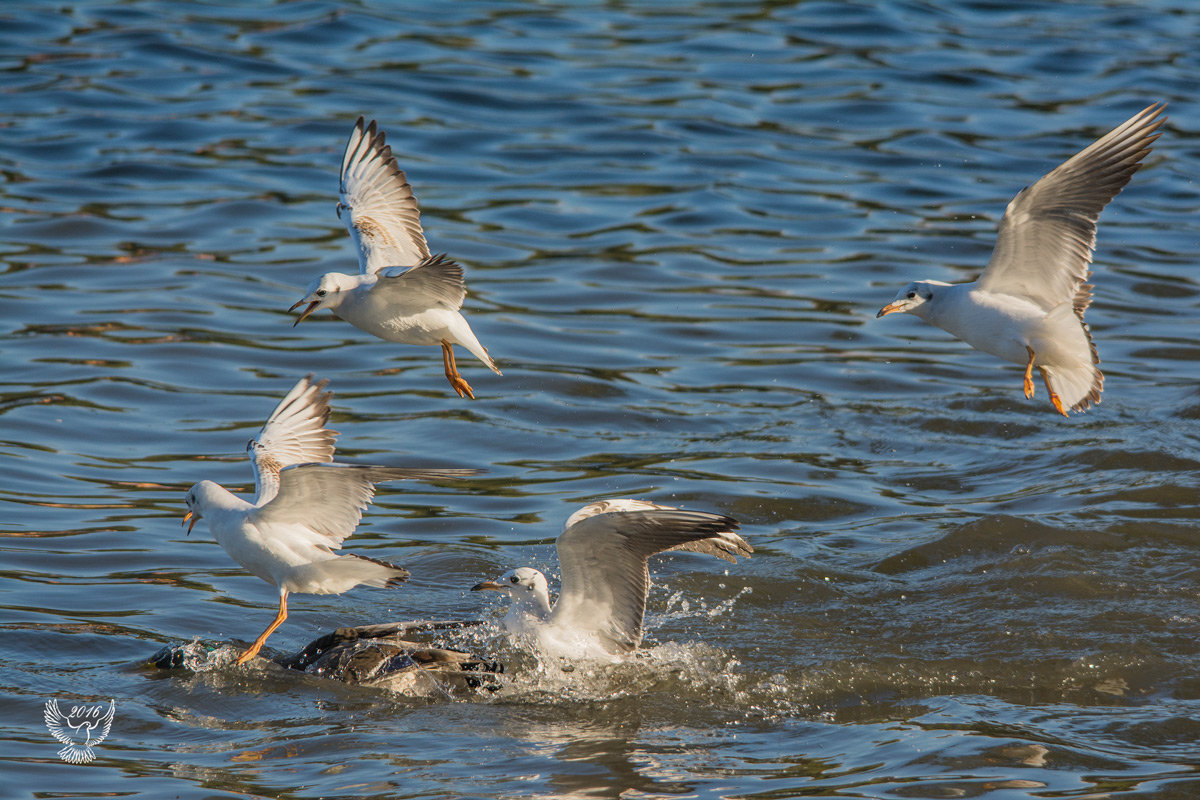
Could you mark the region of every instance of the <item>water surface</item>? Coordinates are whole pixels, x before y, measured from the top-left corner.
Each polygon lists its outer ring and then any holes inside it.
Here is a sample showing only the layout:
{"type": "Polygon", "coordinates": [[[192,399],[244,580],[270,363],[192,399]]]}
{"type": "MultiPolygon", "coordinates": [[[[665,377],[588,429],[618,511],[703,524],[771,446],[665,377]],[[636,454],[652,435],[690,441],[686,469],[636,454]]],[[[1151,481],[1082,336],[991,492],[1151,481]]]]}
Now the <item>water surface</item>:
{"type": "Polygon", "coordinates": [[[4,741],[0,762],[13,796],[547,797],[552,796],[903,797],[1192,796],[1200,792],[1198,647],[1197,358],[1197,19],[1188,3],[662,3],[247,4],[87,1],[65,5],[13,2],[0,7],[0,354],[0,506],[4,741]],[[654,564],[646,652],[632,663],[565,672],[527,657],[489,627],[460,641],[514,665],[503,693],[449,702],[410,701],[359,688],[218,668],[162,673],[140,666],[160,646],[251,639],[272,617],[275,589],[240,570],[200,527],[184,536],[182,493],[198,479],[253,486],[242,448],[289,386],[309,371],[331,380],[343,460],[487,468],[478,480],[385,487],[348,549],[407,565],[414,577],[404,588],[297,597],[271,646],[291,650],[329,628],[394,619],[498,617],[500,609],[466,589],[522,563],[556,572],[552,540],[571,511],[598,497],[635,497],[735,515],[757,553],[736,566],[684,554],[654,564]],[[1090,317],[1108,381],[1101,406],[1067,420],[1022,395],[1019,371],[913,319],[873,316],[908,279],[970,280],[986,260],[1003,206],[1021,188],[1148,103],[1169,100],[1171,119],[1152,156],[1101,219],[1090,317]],[[378,119],[418,194],[431,247],[465,264],[468,319],[506,374],[498,378],[464,354],[459,363],[480,399],[462,402],[446,386],[436,350],[386,344],[322,314],[293,329],[286,310],[320,272],[354,269],[352,246],[334,213],[341,148],[360,113],[378,119]],[[114,726],[89,766],[63,764],[41,718],[47,702],[117,702],[114,726]]]}

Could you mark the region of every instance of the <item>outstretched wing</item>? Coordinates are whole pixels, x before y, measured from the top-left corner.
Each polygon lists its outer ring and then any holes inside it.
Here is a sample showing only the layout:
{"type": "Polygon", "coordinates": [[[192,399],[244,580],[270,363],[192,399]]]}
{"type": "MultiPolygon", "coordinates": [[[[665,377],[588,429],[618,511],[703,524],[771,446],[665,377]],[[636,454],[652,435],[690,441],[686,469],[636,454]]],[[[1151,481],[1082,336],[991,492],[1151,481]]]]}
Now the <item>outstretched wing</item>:
{"type": "MultiPolygon", "coordinates": [[[[693,540],[667,548],[672,551],[687,551],[710,555],[735,563],[739,555],[747,557],[753,552],[753,548],[738,535],[726,536],[718,536],[693,540]]],[[[657,504],[648,501],[628,499],[609,499],[594,502],[581,508],[572,514],[564,525],[564,531],[572,527],[575,523],[599,514],[632,511],[648,511],[652,510],[675,511],[675,507],[657,504]]],[[[738,528],[735,522],[733,529],[738,528]]]]}
{"type": "Polygon", "coordinates": [[[990,261],[978,281],[985,291],[1025,296],[1047,310],[1071,300],[1080,315],[1090,303],[1090,287],[1083,283],[1088,279],[1099,214],[1131,178],[1159,135],[1156,131],[1167,119],[1159,116],[1166,106],[1159,104],[1149,106],[1017,194],[1006,209],[990,261]]]}
{"type": "Polygon", "coordinates": [[[277,406],[256,437],[248,441],[247,450],[254,469],[256,482],[256,504],[263,505],[278,493],[280,470],[291,465],[332,461],[338,432],[324,427],[330,415],[329,399],[332,393],[324,390],[329,381],[314,382],[311,374],[301,379],[277,406]]]}
{"type": "Polygon", "coordinates": [[[115,700],[110,698],[110,705],[108,709],[89,735],[86,745],[91,746],[100,743],[106,739],[110,731],[115,713],[115,700]]]}
{"type": "Polygon", "coordinates": [[[732,517],[702,512],[686,511],[663,506],[642,507],[638,501],[606,501],[637,510],[603,511],[584,516],[595,504],[576,513],[556,543],[561,567],[561,591],[549,622],[576,631],[594,633],[609,650],[620,653],[635,649],[641,641],[645,602],[649,581],[647,558],[659,552],[686,547],[704,553],[749,556],[753,549],[735,532],[739,525],[732,517]]]}
{"type": "Polygon", "coordinates": [[[342,541],[354,532],[363,512],[374,496],[374,485],[379,482],[408,479],[427,480],[449,480],[479,474],[479,469],[413,469],[341,464],[301,464],[288,467],[279,472],[279,491],[274,497],[255,512],[253,521],[270,524],[294,524],[306,527],[317,536],[320,544],[331,549],[340,549],[342,541]]]}
{"type": "Polygon", "coordinates": [[[338,211],[359,250],[360,271],[364,274],[371,274],[385,267],[414,265],[431,255],[421,227],[417,201],[404,173],[400,170],[382,131],[378,130],[375,120],[364,126],[364,119],[360,117],[348,141],[344,154],[340,177],[340,200],[338,211]]]}
{"type": "Polygon", "coordinates": [[[47,701],[44,710],[44,720],[49,731],[56,740],[65,745],[71,745],[75,744],[69,732],[66,718],[61,714],[56,697],[47,701]]]}
{"type": "Polygon", "coordinates": [[[383,269],[380,273],[380,279],[376,284],[375,293],[382,293],[389,303],[401,307],[411,304],[421,309],[436,305],[455,311],[461,308],[466,294],[462,267],[442,253],[425,259],[412,268],[395,267],[383,269]]]}

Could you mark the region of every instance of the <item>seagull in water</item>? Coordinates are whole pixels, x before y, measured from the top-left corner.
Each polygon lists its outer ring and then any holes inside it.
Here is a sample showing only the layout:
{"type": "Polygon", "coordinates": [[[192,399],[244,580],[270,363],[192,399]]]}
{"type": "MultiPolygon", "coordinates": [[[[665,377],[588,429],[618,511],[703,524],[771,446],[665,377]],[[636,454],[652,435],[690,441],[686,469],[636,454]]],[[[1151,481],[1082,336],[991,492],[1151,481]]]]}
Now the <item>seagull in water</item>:
{"type": "Polygon", "coordinates": [[[1017,194],[1005,211],[989,263],[976,281],[955,285],[933,280],[911,282],[877,313],[878,318],[894,312],[910,313],[947,331],[976,348],[1024,367],[1024,391],[1027,398],[1034,396],[1033,369],[1040,373],[1056,411],[1065,416],[1100,402],[1103,383],[1097,350],[1083,315],[1091,301],[1090,269],[1099,213],[1127,183],[1160,134],[1164,104],[1151,105],[1017,194]]]}
{"type": "Polygon", "coordinates": [[[514,635],[530,635],[542,649],[553,655],[611,659],[636,650],[640,643],[649,578],[648,557],[669,550],[686,550],[713,555],[734,563],[737,556],[749,557],[754,550],[736,531],[739,526],[733,518],[717,514],[684,510],[643,501],[623,499],[591,503],[570,515],[556,544],[561,570],[561,588],[557,603],[551,605],[546,577],[538,570],[525,567],[511,570],[495,580],[478,583],[471,589],[504,591],[513,601],[504,619],[504,628],[514,635]]]}
{"type": "Polygon", "coordinates": [[[397,584],[408,578],[408,571],[396,565],[356,555],[337,555],[343,540],[352,534],[373,496],[375,482],[405,479],[442,480],[477,474],[477,469],[407,469],[332,463],[337,431],[325,428],[330,412],[327,380],[314,383],[311,374],[299,381],[278,405],[257,436],[246,445],[256,478],[256,498],[252,504],[207,479],[193,485],[186,494],[188,534],[200,518],[207,518],[215,539],[241,567],[279,588],[279,612],[271,624],[235,662],[241,665],[255,656],[269,636],[286,618],[288,593],[340,594],[359,584],[381,587],[397,584]]]}
{"type": "Polygon", "coordinates": [[[459,396],[474,399],[473,389],[458,372],[452,345],[461,344],[498,375],[502,374],[459,311],[466,294],[462,268],[444,255],[431,255],[421,227],[417,199],[374,120],[368,126],[360,116],[345,148],[340,176],[340,201],[336,209],[358,247],[360,275],[329,272],[312,281],[303,297],[289,311],[307,305],[292,327],[319,309],[328,308],[338,317],[381,339],[400,343],[441,347],[446,377],[459,396]]]}

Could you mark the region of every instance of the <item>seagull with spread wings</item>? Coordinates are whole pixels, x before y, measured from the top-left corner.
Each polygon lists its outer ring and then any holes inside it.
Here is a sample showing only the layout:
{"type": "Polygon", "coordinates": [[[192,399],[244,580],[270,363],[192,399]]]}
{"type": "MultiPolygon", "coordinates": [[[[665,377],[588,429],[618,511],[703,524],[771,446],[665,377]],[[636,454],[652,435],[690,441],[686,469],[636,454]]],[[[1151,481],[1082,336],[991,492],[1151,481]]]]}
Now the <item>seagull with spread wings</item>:
{"type": "Polygon", "coordinates": [[[337,210],[358,247],[360,275],[329,272],[312,281],[303,297],[288,310],[307,306],[292,326],[324,307],[354,326],[389,342],[442,347],[445,376],[459,396],[474,399],[474,391],[458,371],[452,345],[462,345],[497,374],[502,374],[460,312],[466,293],[462,268],[444,255],[431,255],[421,227],[418,204],[404,172],[400,170],[383,133],[372,120],[367,126],[360,116],[345,148],[340,176],[340,200],[337,210]]]}
{"type": "Polygon", "coordinates": [[[340,594],[359,584],[381,587],[400,583],[410,574],[404,568],[366,557],[336,552],[354,531],[379,482],[404,479],[443,480],[478,474],[474,469],[413,469],[332,463],[337,431],[325,428],[330,412],[327,381],[316,382],[311,375],[301,379],[279,404],[247,449],[257,481],[255,502],[244,500],[212,481],[201,481],[190,488],[186,496],[188,533],[200,518],[207,519],[215,539],[241,567],[279,588],[279,610],[274,620],[249,648],[240,654],[236,663],[243,664],[257,654],[268,637],[286,618],[289,593],[340,594]]]}
{"type": "Polygon", "coordinates": [[[737,533],[738,523],[731,517],[706,512],[688,511],[644,501],[623,499],[600,501],[584,506],[569,517],[556,543],[561,571],[561,588],[557,602],[551,605],[547,580],[543,572],[526,567],[511,570],[497,579],[476,584],[472,589],[501,591],[513,599],[503,624],[510,633],[531,636],[546,653],[571,657],[614,658],[636,650],[641,641],[645,605],[649,584],[648,557],[669,550],[689,550],[736,562],[736,556],[749,557],[754,549],[737,533]]]}
{"type": "Polygon", "coordinates": [[[896,312],[910,313],[947,331],[976,348],[1010,362],[1024,366],[1024,393],[1027,398],[1034,396],[1033,369],[1039,370],[1055,409],[1064,416],[1100,402],[1104,378],[1098,366],[1100,358],[1083,315],[1091,301],[1090,269],[1099,215],[1105,206],[1122,190],[1158,138],[1165,104],[1154,104],[1143,110],[1017,194],[1005,211],[989,263],[975,282],[955,284],[932,280],[911,282],[877,313],[877,318],[896,312]]]}

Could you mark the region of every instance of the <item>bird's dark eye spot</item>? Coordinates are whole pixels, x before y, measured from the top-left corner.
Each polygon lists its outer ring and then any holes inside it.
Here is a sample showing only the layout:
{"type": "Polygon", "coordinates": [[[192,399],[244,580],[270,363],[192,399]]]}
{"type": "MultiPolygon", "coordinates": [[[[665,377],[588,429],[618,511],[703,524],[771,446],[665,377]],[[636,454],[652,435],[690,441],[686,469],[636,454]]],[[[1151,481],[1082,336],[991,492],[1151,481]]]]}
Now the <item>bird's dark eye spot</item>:
{"type": "Polygon", "coordinates": [[[519,583],[519,580],[517,576],[513,576],[509,579],[511,583],[515,584],[519,583]]]}
{"type": "Polygon", "coordinates": [[[315,294],[319,297],[325,297],[327,293],[327,291],[323,289],[319,289],[315,294]]]}
{"type": "Polygon", "coordinates": [[[906,297],[909,299],[915,299],[917,295],[916,291],[911,291],[907,293],[906,297]]]}

